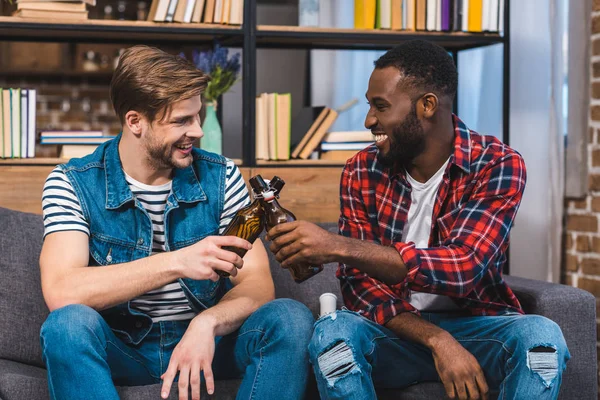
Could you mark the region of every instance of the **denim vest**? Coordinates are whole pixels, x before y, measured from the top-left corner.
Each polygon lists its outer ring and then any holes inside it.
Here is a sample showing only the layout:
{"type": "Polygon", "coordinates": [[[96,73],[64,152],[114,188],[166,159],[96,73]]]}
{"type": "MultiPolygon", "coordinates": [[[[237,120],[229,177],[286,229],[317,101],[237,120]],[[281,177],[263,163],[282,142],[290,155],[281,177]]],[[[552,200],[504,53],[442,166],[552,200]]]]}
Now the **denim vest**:
{"type": "MultiPolygon", "coordinates": [[[[71,182],[80,202],[85,218],[89,223],[90,235],[89,239],[90,267],[96,267],[124,263],[150,256],[152,251],[153,232],[151,219],[141,203],[135,199],[126,181],[118,151],[120,136],[98,147],[94,153],[83,158],[72,160],[61,166],[71,182]]],[[[218,235],[221,214],[224,203],[226,176],[226,158],[194,148],[193,153],[194,162],[190,167],[174,170],[171,190],[164,213],[165,245],[168,251],[174,251],[191,245],[210,235],[218,235]]],[[[101,311],[101,313],[116,335],[127,343],[139,344],[152,328],[152,320],[148,315],[132,309],[129,302],[101,311]]],[[[216,304],[231,287],[230,280],[221,278],[217,283],[207,280],[178,279],[192,311],[198,313],[216,304]]]]}

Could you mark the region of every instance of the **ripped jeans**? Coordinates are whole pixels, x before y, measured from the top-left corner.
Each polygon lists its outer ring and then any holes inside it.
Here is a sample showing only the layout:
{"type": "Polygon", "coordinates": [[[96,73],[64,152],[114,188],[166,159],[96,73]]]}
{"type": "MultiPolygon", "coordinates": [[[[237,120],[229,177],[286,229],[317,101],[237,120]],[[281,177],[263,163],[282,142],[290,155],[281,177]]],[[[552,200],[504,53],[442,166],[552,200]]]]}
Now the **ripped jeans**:
{"type": "MultiPolygon", "coordinates": [[[[430,350],[423,346],[397,337],[392,331],[361,316],[357,313],[345,310],[338,311],[323,317],[316,322],[309,350],[311,360],[322,399],[368,400],[376,398],[375,388],[403,388],[419,382],[440,381],[430,350]]],[[[492,396],[497,395],[501,399],[557,399],[562,375],[570,356],[562,332],[556,323],[542,316],[513,314],[501,316],[460,316],[437,313],[421,313],[423,318],[447,331],[464,347],[475,356],[483,370],[492,396]]]]}

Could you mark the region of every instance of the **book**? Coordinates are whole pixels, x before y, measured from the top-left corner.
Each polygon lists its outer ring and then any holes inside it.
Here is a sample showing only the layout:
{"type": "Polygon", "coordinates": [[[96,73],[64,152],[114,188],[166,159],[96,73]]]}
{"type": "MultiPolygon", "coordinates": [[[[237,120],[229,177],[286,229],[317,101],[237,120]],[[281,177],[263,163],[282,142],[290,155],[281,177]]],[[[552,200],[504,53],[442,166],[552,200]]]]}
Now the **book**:
{"type": "Polygon", "coordinates": [[[184,21],[185,14],[188,7],[188,3],[192,3],[192,8],[194,0],[178,0],[176,8],[174,13],[173,20],[174,22],[178,22],[183,23],[184,21]]]}
{"type": "Polygon", "coordinates": [[[482,0],[469,0],[468,21],[468,32],[482,32],[482,0]]]}
{"type": "Polygon", "coordinates": [[[231,0],[222,0],[223,4],[222,17],[220,22],[223,24],[229,24],[230,11],[231,5],[231,0]]]}
{"type": "Polygon", "coordinates": [[[277,123],[276,134],[277,160],[290,160],[291,123],[291,93],[285,93],[283,94],[278,94],[276,98],[277,104],[276,110],[277,114],[276,125],[277,123]]]}
{"type": "Polygon", "coordinates": [[[4,113],[3,102],[3,93],[4,89],[0,87],[0,158],[4,158],[4,122],[3,118],[4,113]]]}
{"type": "Polygon", "coordinates": [[[375,29],[377,1],[375,0],[355,0],[354,3],[355,6],[354,11],[354,29],[375,29]]]}
{"type": "Polygon", "coordinates": [[[404,5],[406,17],[406,21],[403,24],[404,29],[414,31],[416,28],[416,0],[404,0],[404,5]]]}
{"type": "Polygon", "coordinates": [[[322,139],[336,119],[338,114],[335,110],[328,108],[327,114],[323,120],[320,124],[316,129],[302,150],[300,151],[299,158],[306,159],[310,156],[313,151],[318,147],[322,139]]]}
{"type": "Polygon", "coordinates": [[[269,159],[268,140],[268,129],[267,125],[268,121],[268,115],[266,93],[263,93],[256,97],[256,116],[255,121],[256,125],[255,144],[255,148],[256,158],[259,159],[265,160],[269,159]]]}
{"type": "Polygon", "coordinates": [[[436,29],[436,24],[437,4],[437,0],[427,0],[426,5],[426,30],[431,31],[435,31],[436,29]]]}
{"type": "Polygon", "coordinates": [[[403,5],[402,7],[403,0],[391,0],[391,30],[403,30],[403,5]]]}
{"type": "MultiPolygon", "coordinates": [[[[74,0],[20,0],[16,2],[19,3],[46,3],[50,2],[54,3],[61,2],[69,2],[73,4],[74,0]]],[[[78,0],[77,2],[85,3],[91,6],[95,6],[96,4],[96,0],[78,0]]]]}
{"type": "Polygon", "coordinates": [[[106,142],[113,139],[114,136],[88,137],[81,137],[73,136],[71,137],[59,137],[61,138],[43,137],[42,136],[40,144],[91,144],[98,145],[106,142]]]}
{"type": "Polygon", "coordinates": [[[73,158],[80,158],[93,153],[97,149],[98,145],[62,145],[60,152],[60,158],[70,159],[73,158]]]}
{"type": "Polygon", "coordinates": [[[451,2],[450,0],[441,0],[441,30],[444,31],[450,31],[451,29],[451,19],[452,15],[451,2]]]}
{"type": "Polygon", "coordinates": [[[243,25],[244,9],[244,0],[231,0],[231,6],[230,13],[229,24],[234,25],[243,25]]]}
{"type": "Polygon", "coordinates": [[[277,160],[277,93],[269,93],[266,95],[267,117],[267,128],[268,158],[272,160],[277,160]]]}
{"type": "MultiPolygon", "coordinates": [[[[173,22],[173,20],[177,7],[179,0],[170,0],[169,7],[168,7],[166,16],[164,20],[166,22],[173,22]]],[[[180,0],[183,1],[185,0],[180,0]]]]}
{"type": "MultiPolygon", "coordinates": [[[[326,117],[330,109],[326,107],[320,107],[320,111],[317,109],[314,110],[319,112],[316,118],[311,118],[310,120],[311,122],[308,129],[304,129],[300,128],[303,132],[305,132],[300,141],[295,147],[292,153],[292,158],[296,158],[299,156],[301,151],[306,145],[318,127],[326,117]]],[[[307,121],[305,119],[301,121],[307,121]]],[[[305,124],[305,122],[302,123],[305,124]]]]}
{"type": "Polygon", "coordinates": [[[157,10],[160,0],[152,0],[152,1],[146,20],[149,21],[154,21],[156,16],[157,10]]]}
{"type": "Polygon", "coordinates": [[[37,89],[28,89],[28,121],[27,125],[28,129],[27,158],[34,158],[35,156],[36,125],[37,105],[37,89]]]}
{"type": "Polygon", "coordinates": [[[361,150],[371,145],[374,142],[321,142],[321,151],[342,150],[361,150]]]}
{"type": "Polygon", "coordinates": [[[215,4],[216,0],[205,0],[205,7],[203,21],[205,23],[213,23],[214,17],[215,8],[215,4]]]}
{"type": "Polygon", "coordinates": [[[461,31],[462,25],[462,0],[454,0],[452,4],[452,19],[451,30],[454,31],[461,31]]]}
{"type": "Polygon", "coordinates": [[[13,13],[13,16],[23,18],[55,19],[62,20],[88,20],[88,11],[51,11],[41,10],[21,9],[13,13]]]}
{"type": "Polygon", "coordinates": [[[11,109],[11,139],[12,149],[11,158],[20,158],[21,140],[21,114],[20,110],[21,104],[21,91],[18,87],[14,89],[9,89],[10,93],[11,103],[10,105],[11,109]]]}
{"type": "Polygon", "coordinates": [[[338,142],[374,142],[374,137],[370,130],[364,130],[362,131],[337,131],[329,132],[323,137],[323,142],[331,142],[329,143],[338,142]]]}
{"type": "Polygon", "coordinates": [[[2,94],[3,94],[3,135],[4,141],[2,158],[12,158],[12,145],[11,122],[11,98],[10,89],[4,89],[2,94]]]}
{"type": "Polygon", "coordinates": [[[28,99],[29,95],[27,89],[21,89],[21,93],[20,102],[21,102],[20,109],[21,113],[20,140],[20,151],[19,158],[27,158],[28,131],[28,127],[27,125],[29,120],[28,113],[28,106],[29,104],[28,99]]]}
{"type": "Polygon", "coordinates": [[[488,5],[490,17],[489,15],[489,25],[488,27],[490,32],[498,32],[499,30],[499,7],[500,3],[499,0],[489,0],[489,5],[488,5]]]}
{"type": "Polygon", "coordinates": [[[415,19],[415,29],[418,30],[425,30],[427,25],[426,20],[426,1],[428,0],[416,0],[415,19]]]}
{"type": "Polygon", "coordinates": [[[391,29],[391,21],[392,17],[391,12],[391,0],[378,0],[377,3],[377,11],[376,9],[377,14],[375,28],[380,29],[391,29]]]}
{"type": "Polygon", "coordinates": [[[320,153],[320,159],[325,160],[329,160],[336,161],[345,162],[352,157],[357,154],[357,150],[334,150],[332,151],[328,151],[320,153]]]}
{"type": "Polygon", "coordinates": [[[470,0],[461,0],[462,2],[462,9],[461,22],[462,22],[461,26],[461,30],[465,32],[468,32],[469,11],[470,5],[469,7],[470,0]]]}
{"type": "Polygon", "coordinates": [[[65,131],[58,130],[56,131],[42,131],[40,134],[41,138],[49,137],[49,138],[72,137],[103,137],[103,131],[77,131],[79,130],[65,131]]]}
{"type": "Polygon", "coordinates": [[[205,0],[196,0],[194,5],[194,9],[191,22],[194,23],[201,23],[204,11],[205,0]]]}
{"type": "Polygon", "coordinates": [[[220,24],[222,21],[224,4],[224,0],[215,0],[214,13],[213,20],[212,22],[216,24],[220,24]]]}
{"type": "Polygon", "coordinates": [[[48,2],[39,2],[19,1],[17,4],[17,10],[27,9],[32,10],[58,11],[77,12],[86,12],[86,4],[82,2],[58,2],[54,1],[48,2]]]}

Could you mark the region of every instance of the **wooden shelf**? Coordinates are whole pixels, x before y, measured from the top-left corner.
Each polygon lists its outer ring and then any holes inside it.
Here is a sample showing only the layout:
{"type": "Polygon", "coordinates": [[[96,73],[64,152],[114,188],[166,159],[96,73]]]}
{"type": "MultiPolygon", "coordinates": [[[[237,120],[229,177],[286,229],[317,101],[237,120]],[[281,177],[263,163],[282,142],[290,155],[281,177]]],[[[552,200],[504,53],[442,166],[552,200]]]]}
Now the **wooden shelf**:
{"type": "Polygon", "coordinates": [[[67,162],[67,159],[59,158],[24,158],[22,159],[16,158],[14,159],[0,159],[0,166],[18,166],[35,165],[39,166],[50,165],[56,165],[67,162]]]}
{"type": "Polygon", "coordinates": [[[388,49],[404,41],[416,39],[423,39],[431,41],[450,50],[460,50],[504,42],[504,37],[496,33],[441,32],[415,31],[398,31],[375,29],[370,30],[364,29],[346,29],[288,26],[258,25],[256,33],[257,47],[269,47],[288,48],[292,47],[303,48],[346,49],[388,49]]]}
{"type": "Polygon", "coordinates": [[[334,160],[308,159],[307,160],[301,159],[293,159],[291,160],[280,161],[278,160],[257,160],[256,163],[257,166],[265,167],[270,166],[284,167],[303,166],[344,166],[346,162],[334,160]]]}
{"type": "Polygon", "coordinates": [[[7,40],[32,41],[69,41],[90,42],[135,43],[171,43],[184,44],[210,42],[215,39],[219,40],[225,45],[241,45],[243,41],[243,32],[240,26],[232,25],[204,24],[159,23],[144,21],[90,20],[75,21],[71,20],[38,19],[0,16],[0,39],[7,40]]]}

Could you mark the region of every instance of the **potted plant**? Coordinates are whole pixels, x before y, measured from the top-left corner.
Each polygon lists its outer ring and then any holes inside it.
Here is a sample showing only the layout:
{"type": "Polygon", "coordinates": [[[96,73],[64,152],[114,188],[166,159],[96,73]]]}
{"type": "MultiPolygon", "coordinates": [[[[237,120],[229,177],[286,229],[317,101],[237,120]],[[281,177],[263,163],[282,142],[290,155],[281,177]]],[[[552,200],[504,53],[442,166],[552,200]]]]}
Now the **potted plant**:
{"type": "Polygon", "coordinates": [[[229,50],[217,44],[213,50],[201,52],[197,51],[193,51],[193,62],[199,69],[211,76],[211,79],[204,94],[206,111],[206,116],[202,126],[204,132],[204,136],[201,141],[201,148],[205,150],[219,154],[222,154],[222,130],[217,117],[216,111],[218,98],[230,89],[237,80],[240,69],[240,54],[237,53],[229,57],[229,50]]]}

